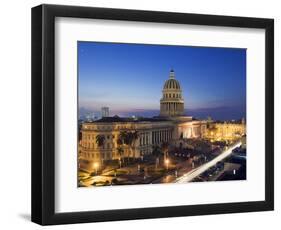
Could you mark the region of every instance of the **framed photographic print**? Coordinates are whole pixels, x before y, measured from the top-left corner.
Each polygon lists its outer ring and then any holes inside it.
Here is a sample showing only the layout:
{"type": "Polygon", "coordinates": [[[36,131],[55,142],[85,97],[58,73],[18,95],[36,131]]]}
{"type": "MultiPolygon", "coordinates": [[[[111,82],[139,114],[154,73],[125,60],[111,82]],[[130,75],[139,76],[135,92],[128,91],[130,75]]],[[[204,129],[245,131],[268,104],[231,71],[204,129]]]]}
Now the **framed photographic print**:
{"type": "Polygon", "coordinates": [[[85,7],[48,5],[40,5],[32,9],[32,221],[42,225],[169,217],[273,210],[274,203],[274,21],[269,19],[192,14],[85,7]]]}

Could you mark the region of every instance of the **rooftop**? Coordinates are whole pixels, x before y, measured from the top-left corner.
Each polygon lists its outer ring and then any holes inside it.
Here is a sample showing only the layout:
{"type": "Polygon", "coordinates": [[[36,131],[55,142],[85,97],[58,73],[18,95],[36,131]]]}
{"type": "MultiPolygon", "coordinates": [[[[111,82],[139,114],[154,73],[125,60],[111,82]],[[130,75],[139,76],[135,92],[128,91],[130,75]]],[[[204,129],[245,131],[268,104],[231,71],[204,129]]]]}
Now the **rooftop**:
{"type": "Polygon", "coordinates": [[[227,120],[223,121],[219,120],[214,121],[214,123],[221,124],[239,124],[243,123],[242,120],[243,119],[238,119],[240,120],[227,120]]]}
{"type": "Polygon", "coordinates": [[[140,118],[124,117],[115,116],[111,117],[104,117],[98,120],[91,122],[94,123],[99,123],[116,122],[157,122],[164,121],[168,121],[170,120],[160,117],[147,118],[139,117],[140,118]]]}

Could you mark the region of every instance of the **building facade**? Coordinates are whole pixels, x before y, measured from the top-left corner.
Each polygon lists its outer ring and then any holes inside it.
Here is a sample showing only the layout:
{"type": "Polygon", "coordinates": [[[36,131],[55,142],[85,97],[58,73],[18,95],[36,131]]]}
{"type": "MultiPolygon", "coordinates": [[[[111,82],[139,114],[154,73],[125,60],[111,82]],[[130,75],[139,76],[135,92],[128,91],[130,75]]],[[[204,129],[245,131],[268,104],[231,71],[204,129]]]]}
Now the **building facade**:
{"type": "Polygon", "coordinates": [[[132,146],[122,145],[124,157],[133,157],[138,158],[144,155],[151,153],[153,145],[161,144],[164,141],[171,141],[173,133],[173,123],[169,121],[159,120],[136,120],[125,118],[113,117],[115,118],[102,119],[97,122],[83,124],[82,129],[82,138],[80,142],[81,157],[95,161],[116,159],[120,158],[117,149],[119,145],[118,140],[121,131],[132,132],[138,131],[138,138],[132,146]],[[98,135],[101,135],[105,137],[103,145],[99,146],[96,140],[98,135]]]}
{"type": "Polygon", "coordinates": [[[242,121],[224,122],[213,122],[208,124],[208,128],[205,133],[204,137],[211,140],[215,141],[226,140],[231,141],[246,135],[246,124],[243,118],[242,121]]]}

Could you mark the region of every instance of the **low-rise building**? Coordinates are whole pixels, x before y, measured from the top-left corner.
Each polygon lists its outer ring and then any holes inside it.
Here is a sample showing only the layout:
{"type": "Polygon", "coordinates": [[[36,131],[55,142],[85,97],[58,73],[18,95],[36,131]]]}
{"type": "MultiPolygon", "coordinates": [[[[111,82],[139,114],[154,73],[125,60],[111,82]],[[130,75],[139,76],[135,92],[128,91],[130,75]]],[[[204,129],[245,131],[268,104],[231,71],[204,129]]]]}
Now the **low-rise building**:
{"type": "Polygon", "coordinates": [[[246,134],[246,125],[244,120],[243,119],[240,121],[218,122],[214,122],[208,123],[208,127],[206,132],[205,133],[204,137],[211,140],[216,141],[226,140],[231,141],[240,138],[244,135],[246,134]]]}

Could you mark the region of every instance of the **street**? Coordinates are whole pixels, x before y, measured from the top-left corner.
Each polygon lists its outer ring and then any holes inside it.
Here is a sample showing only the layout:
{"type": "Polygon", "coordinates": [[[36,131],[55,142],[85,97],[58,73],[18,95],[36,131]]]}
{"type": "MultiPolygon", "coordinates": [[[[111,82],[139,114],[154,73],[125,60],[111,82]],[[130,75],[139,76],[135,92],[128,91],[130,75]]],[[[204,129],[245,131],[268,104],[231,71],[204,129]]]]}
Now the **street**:
{"type": "Polygon", "coordinates": [[[203,165],[198,167],[182,176],[176,179],[175,183],[186,183],[191,181],[195,178],[197,177],[205,171],[209,169],[211,167],[216,165],[216,164],[232,154],[232,150],[240,146],[241,145],[241,141],[238,142],[230,147],[212,160],[203,165]]]}

